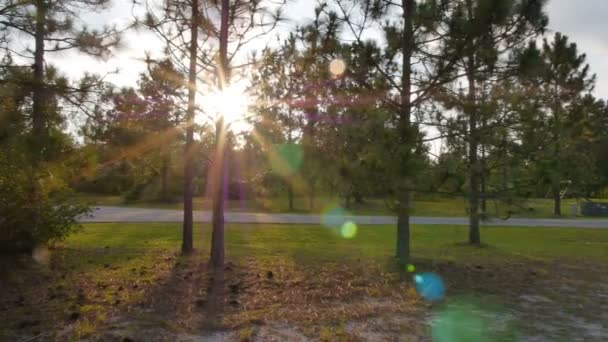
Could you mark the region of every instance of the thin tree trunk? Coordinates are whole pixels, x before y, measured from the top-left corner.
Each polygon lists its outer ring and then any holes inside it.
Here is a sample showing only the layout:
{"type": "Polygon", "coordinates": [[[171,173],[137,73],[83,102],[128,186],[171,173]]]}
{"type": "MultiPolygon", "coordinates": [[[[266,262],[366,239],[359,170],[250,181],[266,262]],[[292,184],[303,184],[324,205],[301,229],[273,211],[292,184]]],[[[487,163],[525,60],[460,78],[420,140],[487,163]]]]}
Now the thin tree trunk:
{"type": "Polygon", "coordinates": [[[223,268],[225,256],[225,226],[224,215],[225,171],[225,153],[226,149],[225,145],[225,130],[223,117],[221,115],[219,119],[216,123],[216,157],[214,161],[215,166],[214,175],[213,209],[212,230],[212,242],[210,259],[212,266],[216,269],[223,268]]]}
{"type": "Polygon", "coordinates": [[[164,151],[163,150],[162,163],[160,173],[161,188],[160,191],[160,197],[162,201],[168,201],[169,199],[168,188],[168,178],[170,159],[170,155],[164,151]]]}
{"type": "Polygon", "coordinates": [[[554,184],[553,192],[554,202],[554,215],[556,216],[560,216],[562,215],[561,210],[561,199],[560,188],[559,183],[555,183],[557,184],[554,184]]]}
{"type": "MultiPolygon", "coordinates": [[[[415,7],[415,0],[402,0],[404,26],[402,38],[402,68],[403,68],[401,84],[401,104],[399,120],[401,144],[405,146],[409,146],[415,141],[411,129],[411,60],[413,52],[413,22],[415,7]]],[[[397,224],[396,258],[399,262],[404,263],[408,261],[410,253],[410,214],[411,192],[407,189],[403,189],[399,198],[397,212],[398,217],[397,224]]],[[[409,150],[404,153],[400,162],[407,167],[411,157],[411,151],[409,150]]],[[[408,174],[403,176],[410,177],[408,174]]]]}
{"type": "Polygon", "coordinates": [[[288,182],[287,187],[287,194],[288,198],[289,210],[292,211],[294,210],[294,193],[292,184],[288,182]]]}
{"type": "Polygon", "coordinates": [[[480,162],[481,172],[480,176],[481,206],[481,212],[484,216],[487,212],[487,207],[486,184],[486,171],[485,173],[486,167],[485,148],[483,144],[481,147],[481,158],[480,162]]]}
{"type": "Polygon", "coordinates": [[[35,153],[41,157],[44,155],[44,147],[47,139],[47,120],[45,110],[45,102],[46,93],[44,75],[45,36],[47,11],[48,11],[46,1],[42,0],[37,0],[36,4],[35,45],[33,74],[34,80],[33,84],[32,105],[32,131],[35,153]]]}
{"type": "Polygon", "coordinates": [[[561,179],[560,170],[561,166],[559,154],[561,148],[560,143],[558,139],[556,139],[555,144],[556,153],[555,162],[555,166],[556,170],[552,180],[552,191],[554,202],[554,207],[553,212],[555,216],[562,216],[561,207],[561,179]]]}
{"type": "MultiPolygon", "coordinates": [[[[469,119],[469,137],[468,147],[469,175],[469,244],[481,245],[480,234],[480,217],[479,213],[480,205],[480,181],[481,175],[480,170],[481,166],[479,162],[478,151],[480,141],[478,129],[477,88],[475,73],[475,46],[474,41],[470,41],[469,50],[469,54],[466,66],[466,73],[468,84],[468,93],[467,104],[465,111],[469,119]]],[[[466,2],[469,20],[473,20],[473,2],[470,0],[466,2]]]]}
{"type": "MultiPolygon", "coordinates": [[[[295,210],[294,209],[294,196],[293,181],[293,177],[291,177],[286,181],[287,189],[287,193],[289,209],[291,211],[295,210]]],[[[288,123],[288,134],[287,141],[290,146],[293,143],[292,130],[291,124],[289,120],[288,123]]],[[[292,112],[290,107],[289,112],[289,116],[291,119],[292,112]]]]}
{"type": "Polygon", "coordinates": [[[403,197],[400,199],[399,204],[397,219],[397,245],[396,256],[399,262],[404,263],[408,261],[410,253],[410,224],[409,220],[410,214],[410,210],[409,206],[411,201],[410,197],[411,193],[408,191],[403,193],[403,197]]]}
{"type": "Polygon", "coordinates": [[[193,249],[193,181],[194,175],[193,152],[194,115],[195,107],[196,84],[197,66],[196,61],[198,46],[199,5],[197,0],[192,0],[191,39],[189,53],[190,53],[188,102],[186,116],[187,125],[186,130],[186,137],[184,157],[184,201],[183,224],[182,253],[187,254],[191,253],[193,249]]]}
{"type": "MultiPolygon", "coordinates": [[[[315,136],[315,124],[317,119],[313,111],[309,111],[307,114],[308,121],[305,127],[305,132],[306,136],[305,138],[307,150],[305,151],[305,155],[311,156],[314,155],[314,145],[313,147],[315,136]]],[[[308,197],[309,203],[308,207],[310,212],[313,212],[314,208],[315,190],[315,181],[314,177],[315,167],[314,169],[315,164],[311,164],[313,167],[310,168],[310,173],[305,177],[308,184],[308,197]]],[[[315,109],[317,108],[315,104],[315,109]]]]}
{"type": "Polygon", "coordinates": [[[474,59],[470,56],[468,66],[467,75],[469,92],[468,97],[468,101],[469,131],[469,149],[468,153],[469,161],[469,181],[470,185],[469,204],[469,217],[470,221],[469,238],[469,243],[477,245],[481,244],[480,237],[480,217],[479,213],[480,181],[481,176],[480,171],[480,164],[478,156],[478,149],[479,141],[477,125],[476,88],[476,81],[474,75],[474,59]]]}
{"type": "MultiPolygon", "coordinates": [[[[225,233],[224,210],[224,182],[226,139],[226,129],[223,117],[226,113],[220,113],[220,117],[216,124],[216,175],[215,188],[213,202],[212,238],[211,253],[211,263],[215,270],[223,267],[225,256],[225,233]]],[[[230,79],[229,63],[227,54],[228,44],[229,4],[229,0],[222,0],[219,45],[219,85],[221,91],[228,86],[230,79]]]]}
{"type": "Polygon", "coordinates": [[[313,179],[311,178],[310,178],[308,184],[309,182],[309,211],[312,212],[314,211],[314,207],[315,191],[315,183],[313,179]]]}
{"type": "MultiPolygon", "coordinates": [[[[555,123],[554,136],[555,153],[554,157],[555,165],[554,176],[552,180],[552,189],[554,201],[554,216],[561,216],[561,195],[560,191],[561,183],[561,160],[560,156],[561,152],[560,136],[561,130],[560,109],[560,105],[559,100],[556,99],[553,111],[554,111],[554,119],[555,123]]],[[[556,85],[555,90],[556,97],[559,92],[556,85]]]]}

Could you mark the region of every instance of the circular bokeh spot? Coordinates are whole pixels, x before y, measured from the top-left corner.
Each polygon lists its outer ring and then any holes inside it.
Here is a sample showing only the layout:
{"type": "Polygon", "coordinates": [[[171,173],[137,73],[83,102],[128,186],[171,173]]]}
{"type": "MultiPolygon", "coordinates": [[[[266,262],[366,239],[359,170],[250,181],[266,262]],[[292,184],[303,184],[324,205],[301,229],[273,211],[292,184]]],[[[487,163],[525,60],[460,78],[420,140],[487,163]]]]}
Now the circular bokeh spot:
{"type": "Polygon", "coordinates": [[[35,247],[33,251],[32,252],[32,258],[37,262],[45,265],[49,263],[50,259],[50,253],[49,249],[45,246],[44,245],[40,245],[40,246],[35,247]]]}
{"type": "Polygon", "coordinates": [[[329,228],[341,228],[345,224],[346,220],[346,213],[344,209],[340,207],[331,207],[323,211],[322,217],[322,221],[323,225],[329,228]]]}
{"type": "Polygon", "coordinates": [[[431,328],[433,340],[438,342],[459,341],[475,342],[478,341],[516,341],[521,340],[516,321],[511,313],[499,306],[494,305],[485,298],[482,303],[475,299],[459,299],[455,301],[450,301],[433,315],[431,322],[431,328]]]}
{"type": "Polygon", "coordinates": [[[414,279],[416,286],[416,288],[420,296],[430,301],[438,301],[443,299],[445,295],[445,285],[441,277],[434,273],[425,273],[421,274],[414,275],[414,279]]]}
{"type": "Polygon", "coordinates": [[[415,265],[411,264],[407,264],[406,268],[408,272],[412,273],[415,272],[416,268],[415,265]]]}
{"type": "Polygon", "coordinates": [[[356,224],[355,223],[351,221],[347,221],[342,225],[341,230],[341,235],[343,238],[350,239],[354,238],[356,236],[358,228],[356,224]]]}
{"type": "Polygon", "coordinates": [[[331,61],[329,65],[329,71],[335,76],[340,76],[345,73],[346,68],[346,64],[342,59],[338,58],[336,58],[331,61]]]}
{"type": "Polygon", "coordinates": [[[270,158],[272,170],[276,172],[282,176],[290,176],[296,173],[299,169],[302,163],[303,159],[303,153],[302,149],[298,145],[291,143],[281,144],[275,146],[275,151],[274,155],[270,158]]]}

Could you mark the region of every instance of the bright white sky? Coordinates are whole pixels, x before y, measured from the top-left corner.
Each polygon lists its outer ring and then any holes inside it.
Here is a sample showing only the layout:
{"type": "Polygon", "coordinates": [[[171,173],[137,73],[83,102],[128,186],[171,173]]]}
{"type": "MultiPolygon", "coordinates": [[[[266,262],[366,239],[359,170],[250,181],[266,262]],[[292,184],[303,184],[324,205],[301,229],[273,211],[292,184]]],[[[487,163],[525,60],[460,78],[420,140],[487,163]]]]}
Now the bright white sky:
{"type": "MultiPolygon", "coordinates": [[[[548,36],[557,31],[563,32],[579,45],[579,50],[586,53],[593,73],[597,73],[597,83],[595,93],[599,97],[608,98],[608,63],[604,63],[608,57],[608,41],[605,37],[608,33],[608,0],[549,0],[547,7],[550,19],[548,36]]],[[[124,37],[124,47],[106,62],[100,61],[71,52],[49,56],[49,61],[56,65],[64,72],[73,77],[79,77],[84,72],[93,72],[102,73],[118,69],[120,73],[108,79],[120,86],[127,86],[134,85],[139,73],[143,71],[144,67],[142,60],[147,52],[158,55],[162,45],[150,32],[128,32],[124,37]]],[[[99,14],[89,15],[83,19],[91,25],[110,23],[125,23],[131,19],[131,1],[121,0],[113,0],[113,5],[110,9],[99,14]]],[[[313,18],[315,1],[309,0],[296,0],[288,3],[285,13],[291,21],[287,24],[283,24],[284,29],[309,21],[313,18]]]]}
{"type": "MultiPolygon", "coordinates": [[[[587,53],[587,61],[591,66],[591,72],[597,75],[595,95],[608,100],[608,63],[604,63],[608,58],[608,41],[605,37],[608,33],[608,0],[549,0],[546,8],[550,21],[547,36],[550,40],[555,32],[561,32],[569,36],[572,41],[578,43],[579,53],[587,53]]],[[[107,80],[119,86],[134,86],[145,66],[143,60],[148,52],[154,57],[162,57],[161,51],[164,45],[153,34],[144,30],[127,32],[123,40],[123,47],[107,61],[101,61],[73,52],[55,54],[48,57],[49,61],[71,77],[78,78],[85,72],[104,73],[119,70],[118,74],[108,76],[107,80]]],[[[101,13],[83,16],[82,20],[92,26],[99,26],[113,22],[120,26],[132,20],[131,1],[123,0],[113,0],[112,7],[101,13]]],[[[277,32],[287,32],[293,27],[312,21],[314,14],[315,0],[292,0],[286,5],[285,14],[289,21],[282,24],[277,32]]],[[[433,141],[431,149],[434,154],[440,151],[441,141],[433,141]]],[[[269,38],[265,38],[249,48],[260,50],[269,38]]],[[[434,128],[429,128],[428,135],[432,137],[438,135],[434,128]]],[[[240,131],[247,128],[235,125],[233,129],[240,131]]]]}

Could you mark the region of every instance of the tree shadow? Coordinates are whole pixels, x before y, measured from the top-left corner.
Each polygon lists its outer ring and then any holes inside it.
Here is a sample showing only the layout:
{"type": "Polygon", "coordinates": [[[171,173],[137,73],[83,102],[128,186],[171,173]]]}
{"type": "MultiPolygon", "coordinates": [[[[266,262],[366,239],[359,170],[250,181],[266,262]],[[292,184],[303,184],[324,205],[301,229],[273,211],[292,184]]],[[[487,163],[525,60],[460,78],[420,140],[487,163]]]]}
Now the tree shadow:
{"type": "MultiPolygon", "coordinates": [[[[151,329],[156,334],[169,334],[177,332],[185,332],[204,336],[229,329],[225,317],[226,313],[236,310],[240,305],[241,284],[240,273],[231,262],[226,263],[225,267],[219,270],[215,270],[209,265],[206,257],[200,251],[196,251],[191,255],[177,257],[169,272],[148,287],[143,296],[143,300],[119,320],[138,326],[147,326],[152,322],[163,329],[151,329]]],[[[148,333],[135,330],[140,335],[127,337],[139,339],[155,338],[148,333]]],[[[174,337],[166,336],[166,340],[174,337]]]]}

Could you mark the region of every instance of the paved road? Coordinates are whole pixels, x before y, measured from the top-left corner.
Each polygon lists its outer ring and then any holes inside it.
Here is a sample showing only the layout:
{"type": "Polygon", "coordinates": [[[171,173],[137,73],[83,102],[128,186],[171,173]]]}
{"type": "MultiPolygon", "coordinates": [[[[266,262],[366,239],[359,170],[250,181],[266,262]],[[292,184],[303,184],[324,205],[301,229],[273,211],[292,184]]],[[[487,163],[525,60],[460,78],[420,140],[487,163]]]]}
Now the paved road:
{"type": "MultiPolygon", "coordinates": [[[[226,221],[233,223],[267,223],[300,224],[339,223],[346,220],[365,225],[375,225],[396,224],[396,218],[388,216],[350,216],[342,217],[311,214],[278,214],[256,213],[226,212],[225,217],[226,221]]],[[[162,209],[135,208],[100,206],[95,209],[91,217],[82,218],[80,222],[182,222],[182,211],[178,210],[162,209]]],[[[514,218],[507,220],[498,219],[484,222],[485,226],[542,227],[565,227],[588,228],[608,228],[608,220],[574,219],[535,219],[514,218]]],[[[411,222],[415,224],[440,225],[468,225],[468,219],[463,217],[412,217],[411,222]]],[[[194,218],[196,222],[211,222],[211,213],[207,211],[194,211],[194,218]]]]}

